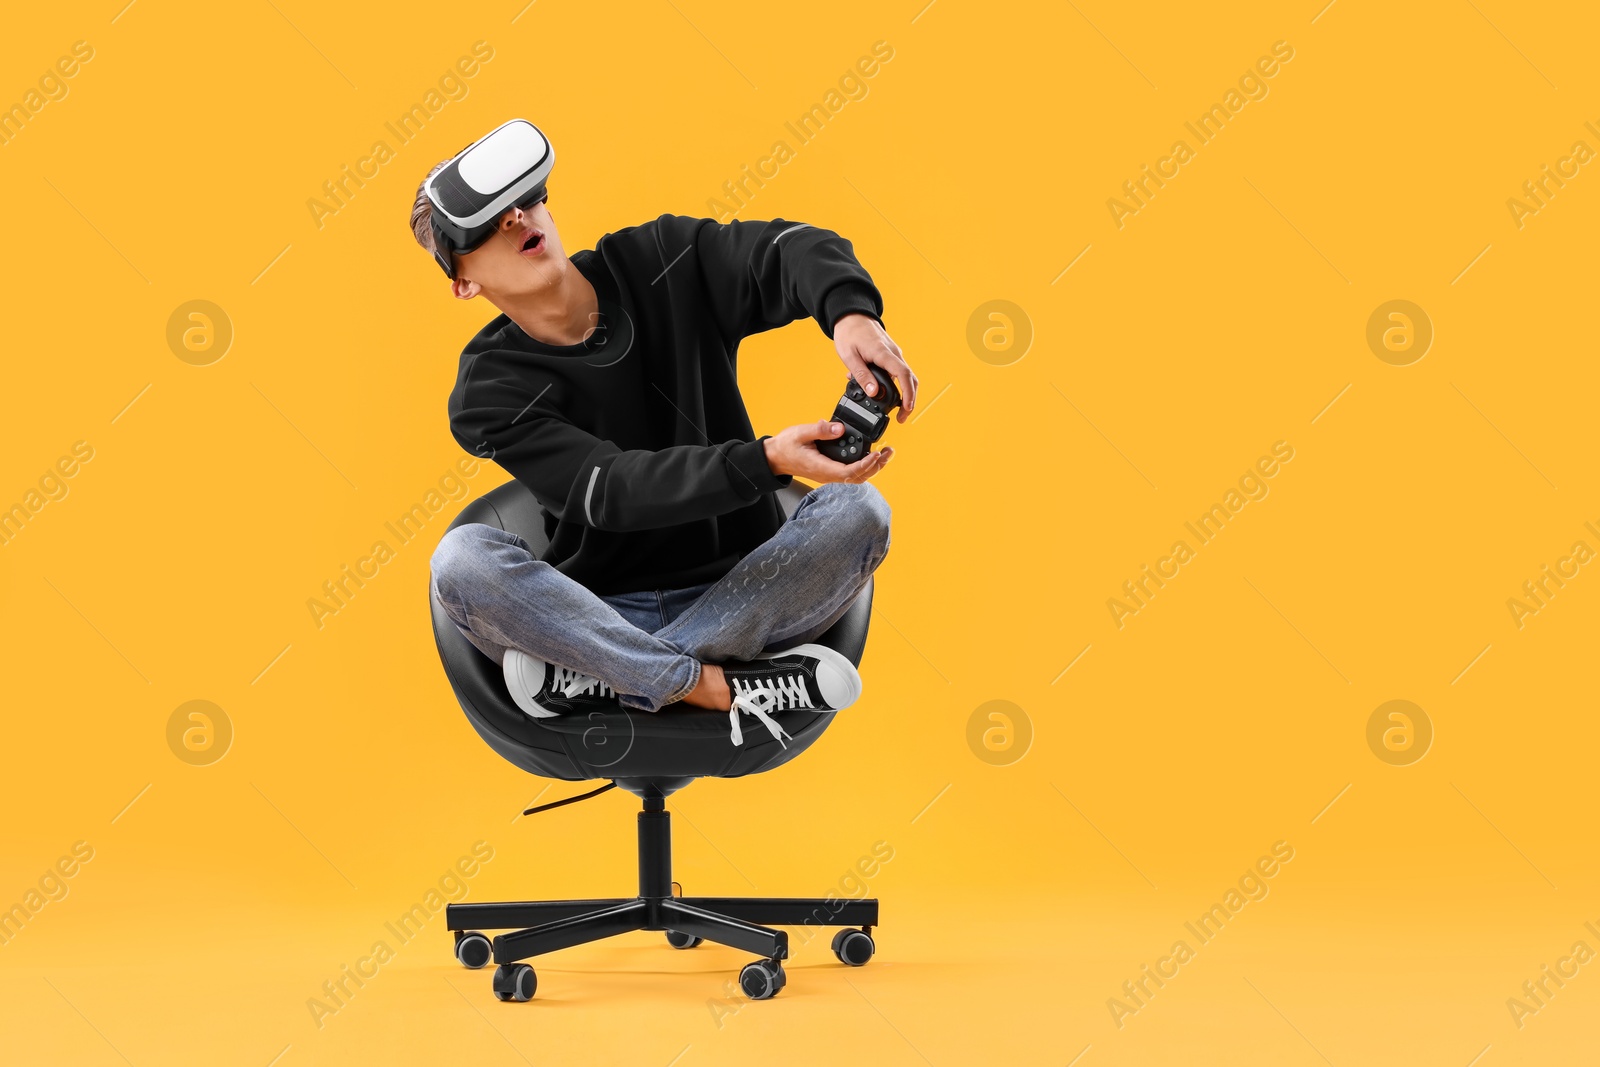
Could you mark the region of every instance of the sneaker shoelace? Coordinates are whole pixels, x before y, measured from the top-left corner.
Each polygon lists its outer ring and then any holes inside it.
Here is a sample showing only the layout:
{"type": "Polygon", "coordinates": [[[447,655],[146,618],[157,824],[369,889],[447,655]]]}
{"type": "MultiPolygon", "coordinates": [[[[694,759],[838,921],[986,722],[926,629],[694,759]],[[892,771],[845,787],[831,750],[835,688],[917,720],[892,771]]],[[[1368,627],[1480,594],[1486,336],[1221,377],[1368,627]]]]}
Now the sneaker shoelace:
{"type": "Polygon", "coordinates": [[[742,746],[743,738],[740,717],[741,712],[751,714],[761,722],[784,749],[784,738],[793,739],[771,716],[769,712],[804,707],[814,707],[803,681],[796,673],[748,680],[735,677],[732,681],[733,695],[729,714],[732,744],[742,746]]]}
{"type": "Polygon", "coordinates": [[[616,696],[615,692],[608,684],[597,678],[557,665],[551,664],[554,671],[551,687],[552,691],[559,692],[566,697],[570,698],[587,693],[603,698],[616,696]]]}

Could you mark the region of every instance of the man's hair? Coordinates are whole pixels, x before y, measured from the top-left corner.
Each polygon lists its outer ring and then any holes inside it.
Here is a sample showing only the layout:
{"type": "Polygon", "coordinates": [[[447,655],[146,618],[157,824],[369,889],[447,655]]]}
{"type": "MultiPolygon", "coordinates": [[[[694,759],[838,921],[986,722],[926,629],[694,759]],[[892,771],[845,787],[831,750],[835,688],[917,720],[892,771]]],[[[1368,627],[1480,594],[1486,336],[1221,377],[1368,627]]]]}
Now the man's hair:
{"type": "Polygon", "coordinates": [[[433,209],[426,190],[428,180],[449,164],[450,159],[437,163],[428,173],[419,185],[411,213],[411,226],[414,237],[419,245],[432,256],[436,250],[436,244],[432,230],[431,221],[433,209]]]}

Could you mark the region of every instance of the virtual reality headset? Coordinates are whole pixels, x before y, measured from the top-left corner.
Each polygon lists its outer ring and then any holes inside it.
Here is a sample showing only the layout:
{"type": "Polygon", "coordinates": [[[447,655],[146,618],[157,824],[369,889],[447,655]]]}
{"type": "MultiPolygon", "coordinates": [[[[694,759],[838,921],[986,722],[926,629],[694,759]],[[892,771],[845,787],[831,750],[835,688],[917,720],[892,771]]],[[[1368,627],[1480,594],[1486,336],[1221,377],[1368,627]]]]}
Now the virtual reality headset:
{"type": "Polygon", "coordinates": [[[456,278],[452,254],[464,254],[481,247],[496,230],[500,217],[514,205],[526,209],[547,199],[546,182],[554,162],[554,150],[540,130],[527,120],[512,119],[461,151],[427,181],[426,192],[432,207],[432,228],[435,244],[435,258],[450,279],[456,278]]]}

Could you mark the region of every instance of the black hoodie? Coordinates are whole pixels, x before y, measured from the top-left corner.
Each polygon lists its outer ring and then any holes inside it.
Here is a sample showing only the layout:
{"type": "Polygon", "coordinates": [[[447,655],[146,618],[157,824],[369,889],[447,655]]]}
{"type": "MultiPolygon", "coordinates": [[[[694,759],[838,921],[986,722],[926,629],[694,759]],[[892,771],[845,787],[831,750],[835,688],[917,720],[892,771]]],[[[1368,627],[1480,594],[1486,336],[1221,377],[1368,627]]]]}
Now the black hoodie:
{"type": "Polygon", "coordinates": [[[570,260],[596,288],[600,312],[590,337],[575,346],[552,346],[533,340],[503,313],[487,324],[464,348],[448,408],[452,434],[468,452],[496,462],[530,490],[545,510],[550,545],[542,558],[598,594],[687,587],[719,578],[778,529],[784,516],[773,494],[792,479],[771,473],[736,382],[736,347],[747,336],[811,316],[830,338],[838,318],[853,312],[881,318],[882,298],[845,239],[826,229],[782,220],[730,222],[667,215],[606,235],[570,260]]]}

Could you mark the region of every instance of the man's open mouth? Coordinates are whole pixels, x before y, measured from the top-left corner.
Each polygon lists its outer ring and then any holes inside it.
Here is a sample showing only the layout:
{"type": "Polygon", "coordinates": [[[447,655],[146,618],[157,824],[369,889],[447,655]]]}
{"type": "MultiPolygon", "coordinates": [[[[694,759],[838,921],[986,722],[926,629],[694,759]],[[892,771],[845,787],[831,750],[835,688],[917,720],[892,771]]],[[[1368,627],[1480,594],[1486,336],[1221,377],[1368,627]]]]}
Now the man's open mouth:
{"type": "Polygon", "coordinates": [[[535,230],[529,232],[521,246],[520,253],[525,254],[531,252],[536,252],[542,250],[544,239],[543,234],[535,230]]]}

